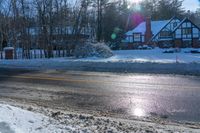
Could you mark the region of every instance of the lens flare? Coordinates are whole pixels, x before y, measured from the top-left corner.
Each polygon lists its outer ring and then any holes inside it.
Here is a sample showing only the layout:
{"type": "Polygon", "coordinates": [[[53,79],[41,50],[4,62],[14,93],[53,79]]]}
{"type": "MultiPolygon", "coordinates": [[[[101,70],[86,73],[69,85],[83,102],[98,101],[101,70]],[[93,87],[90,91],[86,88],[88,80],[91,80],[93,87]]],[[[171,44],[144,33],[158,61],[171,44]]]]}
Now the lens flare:
{"type": "Polygon", "coordinates": [[[115,40],[117,37],[117,36],[114,32],[111,36],[111,39],[115,40]]]}

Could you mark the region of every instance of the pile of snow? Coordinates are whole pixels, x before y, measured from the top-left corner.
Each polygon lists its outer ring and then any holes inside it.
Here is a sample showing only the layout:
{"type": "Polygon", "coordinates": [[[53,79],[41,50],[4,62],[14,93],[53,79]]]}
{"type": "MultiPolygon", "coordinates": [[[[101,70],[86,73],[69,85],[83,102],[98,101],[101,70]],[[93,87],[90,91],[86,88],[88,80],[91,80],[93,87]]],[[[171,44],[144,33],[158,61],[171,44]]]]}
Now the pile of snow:
{"type": "Polygon", "coordinates": [[[193,129],[181,124],[173,123],[165,123],[159,124],[159,120],[155,123],[142,121],[132,120],[118,119],[107,117],[95,117],[90,115],[65,112],[56,111],[52,112],[53,110],[44,109],[44,108],[40,109],[36,107],[29,107],[36,111],[42,110],[42,112],[49,115],[49,117],[38,113],[34,113],[17,107],[9,106],[11,105],[0,104],[0,133],[69,133],[73,132],[74,133],[99,133],[97,132],[104,133],[102,132],[111,133],[125,132],[140,133],[155,132],[159,133],[176,132],[189,133],[187,132],[196,133],[200,131],[197,127],[199,125],[190,125],[193,129]]]}
{"type": "Polygon", "coordinates": [[[74,56],[77,58],[81,58],[90,57],[94,55],[95,53],[95,51],[93,45],[89,43],[85,44],[79,45],[77,45],[74,51],[74,56]]]}
{"type": "Polygon", "coordinates": [[[112,56],[113,56],[113,54],[109,47],[106,44],[102,43],[97,43],[95,44],[91,43],[87,43],[85,44],[77,45],[74,51],[74,56],[78,58],[93,57],[108,58],[112,56]]]}
{"type": "Polygon", "coordinates": [[[109,61],[114,62],[120,62],[118,61],[126,62],[130,62],[147,63],[178,63],[176,62],[183,63],[200,63],[200,54],[185,53],[185,51],[191,50],[189,49],[164,49],[154,48],[156,49],[148,50],[123,50],[115,51],[114,54],[116,55],[108,59],[109,61]],[[171,53],[163,53],[166,51],[174,51],[171,53]]]}
{"type": "Polygon", "coordinates": [[[114,55],[113,54],[113,53],[110,48],[106,45],[102,43],[96,43],[98,44],[94,44],[95,50],[95,56],[97,57],[104,58],[108,58],[114,55]]]}
{"type": "Polygon", "coordinates": [[[114,51],[114,56],[107,58],[92,57],[80,58],[71,57],[63,58],[40,59],[22,60],[24,59],[14,60],[0,60],[0,68],[17,68],[40,69],[58,69],[86,71],[101,71],[120,72],[118,71],[125,72],[131,72],[162,73],[185,74],[189,74],[193,75],[200,74],[200,54],[196,53],[187,52],[192,50],[190,49],[181,49],[180,52],[176,52],[172,49],[173,53],[162,53],[167,50],[157,48],[150,50],[122,50],[114,51]]]}
{"type": "Polygon", "coordinates": [[[65,126],[58,124],[55,120],[41,114],[35,113],[28,111],[15,107],[8,105],[0,104],[0,133],[60,133],[63,131],[67,131],[66,129],[70,130],[68,131],[73,131],[73,128],[65,126]]]}
{"type": "Polygon", "coordinates": [[[124,63],[164,63],[164,64],[168,63],[168,64],[180,62],[178,63],[200,63],[200,54],[186,53],[186,51],[190,51],[191,49],[188,48],[184,49],[166,49],[154,48],[156,49],[148,50],[117,50],[113,52],[114,54],[114,56],[105,59],[101,58],[97,58],[91,57],[80,59],[75,60],[73,61],[96,62],[104,62],[109,63],[113,62],[124,63]]]}
{"type": "Polygon", "coordinates": [[[139,48],[137,49],[144,50],[151,50],[153,48],[147,45],[141,45],[137,47],[139,48]]]}
{"type": "Polygon", "coordinates": [[[181,49],[179,48],[170,48],[165,50],[164,49],[163,53],[180,53],[181,51],[181,49]]]}
{"type": "MultiPolygon", "coordinates": [[[[52,64],[57,66],[61,65],[65,65],[62,63],[74,62],[79,63],[86,62],[113,63],[166,63],[178,63],[176,62],[183,63],[200,63],[200,49],[189,48],[177,49],[172,48],[166,49],[154,48],[156,49],[151,49],[151,47],[147,47],[145,46],[141,48],[146,50],[121,50],[111,51],[109,47],[106,45],[101,43],[93,44],[89,43],[81,45],[77,46],[74,52],[74,57],[68,57],[45,59],[46,58],[39,59],[40,55],[39,53],[41,52],[43,53],[42,57],[44,57],[44,51],[37,50],[35,51],[38,59],[32,59],[30,60],[22,59],[7,61],[9,60],[0,60],[0,65],[10,65],[17,66],[21,65],[25,67],[28,65],[30,67],[39,66],[43,66],[43,64],[47,64],[50,65],[52,64]]],[[[64,54],[62,50],[60,54],[64,54]]],[[[34,52],[33,50],[32,53],[34,52]]]]}

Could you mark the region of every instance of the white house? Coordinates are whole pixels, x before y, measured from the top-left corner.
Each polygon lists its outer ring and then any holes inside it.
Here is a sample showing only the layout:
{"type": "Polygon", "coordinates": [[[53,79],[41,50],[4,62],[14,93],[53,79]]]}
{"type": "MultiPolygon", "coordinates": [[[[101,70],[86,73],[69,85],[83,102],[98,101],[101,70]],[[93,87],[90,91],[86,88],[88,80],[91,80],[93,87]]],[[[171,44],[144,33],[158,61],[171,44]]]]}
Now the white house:
{"type": "Polygon", "coordinates": [[[132,45],[149,44],[153,44],[157,45],[161,47],[165,47],[166,44],[171,44],[172,47],[200,47],[200,28],[190,20],[186,18],[182,20],[176,17],[174,17],[169,20],[157,21],[153,21],[152,22],[150,18],[147,18],[145,22],[140,23],[137,27],[127,32],[126,35],[125,41],[132,45]]]}

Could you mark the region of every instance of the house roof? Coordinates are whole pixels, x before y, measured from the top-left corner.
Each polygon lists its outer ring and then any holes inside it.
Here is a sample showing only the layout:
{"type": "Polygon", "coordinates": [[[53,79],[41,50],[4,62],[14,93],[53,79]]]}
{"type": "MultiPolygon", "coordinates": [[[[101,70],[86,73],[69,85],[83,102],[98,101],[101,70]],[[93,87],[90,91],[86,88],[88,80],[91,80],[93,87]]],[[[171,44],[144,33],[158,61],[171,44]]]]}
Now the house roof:
{"type": "Polygon", "coordinates": [[[166,27],[172,20],[177,19],[180,21],[180,19],[175,16],[173,17],[160,29],[159,30],[156,34],[154,34],[151,40],[152,40],[158,35],[160,31],[166,27]]]}
{"type": "MultiPolygon", "coordinates": [[[[149,42],[156,38],[160,32],[161,31],[166,28],[168,30],[170,30],[171,34],[175,32],[184,22],[189,22],[196,28],[199,30],[198,32],[199,34],[200,29],[200,27],[199,27],[192,22],[192,21],[187,18],[185,18],[182,20],[181,20],[175,16],[173,17],[169,20],[157,21],[151,21],[151,29],[153,36],[149,41],[149,42]],[[173,26],[172,24],[171,26],[173,20],[176,20],[174,21],[178,24],[175,28],[173,23],[173,26]],[[169,27],[170,25],[170,29],[169,27]]],[[[138,25],[135,29],[131,30],[126,33],[127,36],[131,36],[135,33],[142,33],[140,34],[145,35],[146,29],[146,22],[142,22],[142,23],[138,25]]],[[[128,39],[130,39],[129,37],[128,39]]]]}
{"type": "Polygon", "coordinates": [[[192,21],[187,18],[185,18],[176,26],[178,27],[175,27],[173,31],[172,32],[172,33],[176,31],[184,22],[188,21],[192,24],[198,29],[200,30],[199,26],[198,26],[192,22],[192,21]]]}
{"type": "Polygon", "coordinates": [[[188,18],[184,18],[174,29],[172,32],[172,33],[176,31],[187,19],[188,18]]]}
{"type": "MultiPolygon", "coordinates": [[[[151,28],[153,35],[156,35],[165,25],[171,21],[172,20],[165,20],[161,21],[151,21],[151,28]]],[[[141,33],[143,36],[145,34],[146,28],[146,22],[143,22],[140,24],[134,29],[127,32],[126,35],[133,35],[133,33],[141,33]]]]}

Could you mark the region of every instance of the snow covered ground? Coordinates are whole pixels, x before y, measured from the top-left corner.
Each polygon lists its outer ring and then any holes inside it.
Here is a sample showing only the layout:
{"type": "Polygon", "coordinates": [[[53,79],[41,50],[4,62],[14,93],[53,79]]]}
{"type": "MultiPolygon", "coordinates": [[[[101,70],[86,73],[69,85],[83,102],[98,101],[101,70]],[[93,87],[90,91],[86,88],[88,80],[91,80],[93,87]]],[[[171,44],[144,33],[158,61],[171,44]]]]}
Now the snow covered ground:
{"type": "MultiPolygon", "coordinates": [[[[34,64],[38,62],[39,63],[42,61],[49,61],[49,62],[53,61],[57,61],[57,63],[65,61],[65,62],[70,61],[78,62],[76,61],[85,62],[138,62],[142,63],[146,62],[157,63],[176,63],[177,61],[180,63],[200,63],[200,54],[198,54],[186,53],[191,50],[193,50],[189,48],[183,49],[181,49],[181,52],[177,53],[162,53],[167,49],[163,49],[155,48],[156,49],[148,50],[120,50],[114,51],[114,56],[113,56],[109,58],[102,58],[94,57],[82,58],[78,59],[73,57],[67,58],[63,58],[45,59],[41,59],[23,60],[21,59],[13,61],[5,60],[1,60],[0,63],[2,64],[6,64],[11,63],[16,64],[16,62],[19,62],[34,63],[34,64]]],[[[196,49],[199,50],[200,52],[200,49],[196,49]]]]}
{"type": "Polygon", "coordinates": [[[101,59],[93,57],[94,58],[79,59],[79,61],[86,61],[105,62],[136,62],[143,63],[147,62],[156,63],[176,63],[177,61],[180,63],[200,63],[200,54],[196,54],[188,53],[186,53],[192,49],[186,48],[188,49],[182,49],[180,53],[162,53],[167,49],[162,49],[156,48],[152,50],[122,50],[114,51],[114,56],[106,59],[101,59]]]}
{"type": "Polygon", "coordinates": [[[182,49],[180,53],[163,53],[164,49],[156,48],[152,50],[124,50],[114,51],[114,56],[107,58],[100,58],[94,57],[82,58],[78,59],[73,57],[67,58],[40,59],[22,60],[23,59],[15,60],[0,60],[0,67],[9,68],[7,67],[14,68],[19,68],[40,69],[38,70],[45,69],[63,69],[67,70],[94,71],[129,72],[156,73],[179,74],[183,74],[200,75],[200,54],[196,54],[188,53],[191,49],[182,49]]]}
{"type": "MultiPolygon", "coordinates": [[[[72,130],[73,128],[65,126],[59,124],[54,120],[48,117],[41,114],[35,113],[18,108],[13,106],[2,104],[0,104],[0,133],[59,133],[65,130],[62,129],[65,128],[69,130],[72,130]]],[[[66,129],[65,131],[67,131],[66,129]]]]}
{"type": "MultiPolygon", "coordinates": [[[[100,132],[113,133],[121,133],[125,132],[140,133],[155,133],[153,132],[162,133],[175,132],[188,133],[188,132],[192,133],[196,133],[200,132],[200,129],[198,129],[198,126],[192,125],[188,126],[179,124],[169,124],[165,123],[159,124],[159,122],[151,123],[153,122],[148,122],[132,120],[116,119],[112,118],[100,117],[89,116],[89,115],[71,113],[53,112],[43,109],[42,109],[46,116],[40,113],[36,113],[28,111],[27,110],[5,104],[0,104],[0,133],[73,133],[96,133],[100,132]]],[[[29,110],[35,110],[35,107],[29,107],[29,110]]]]}

